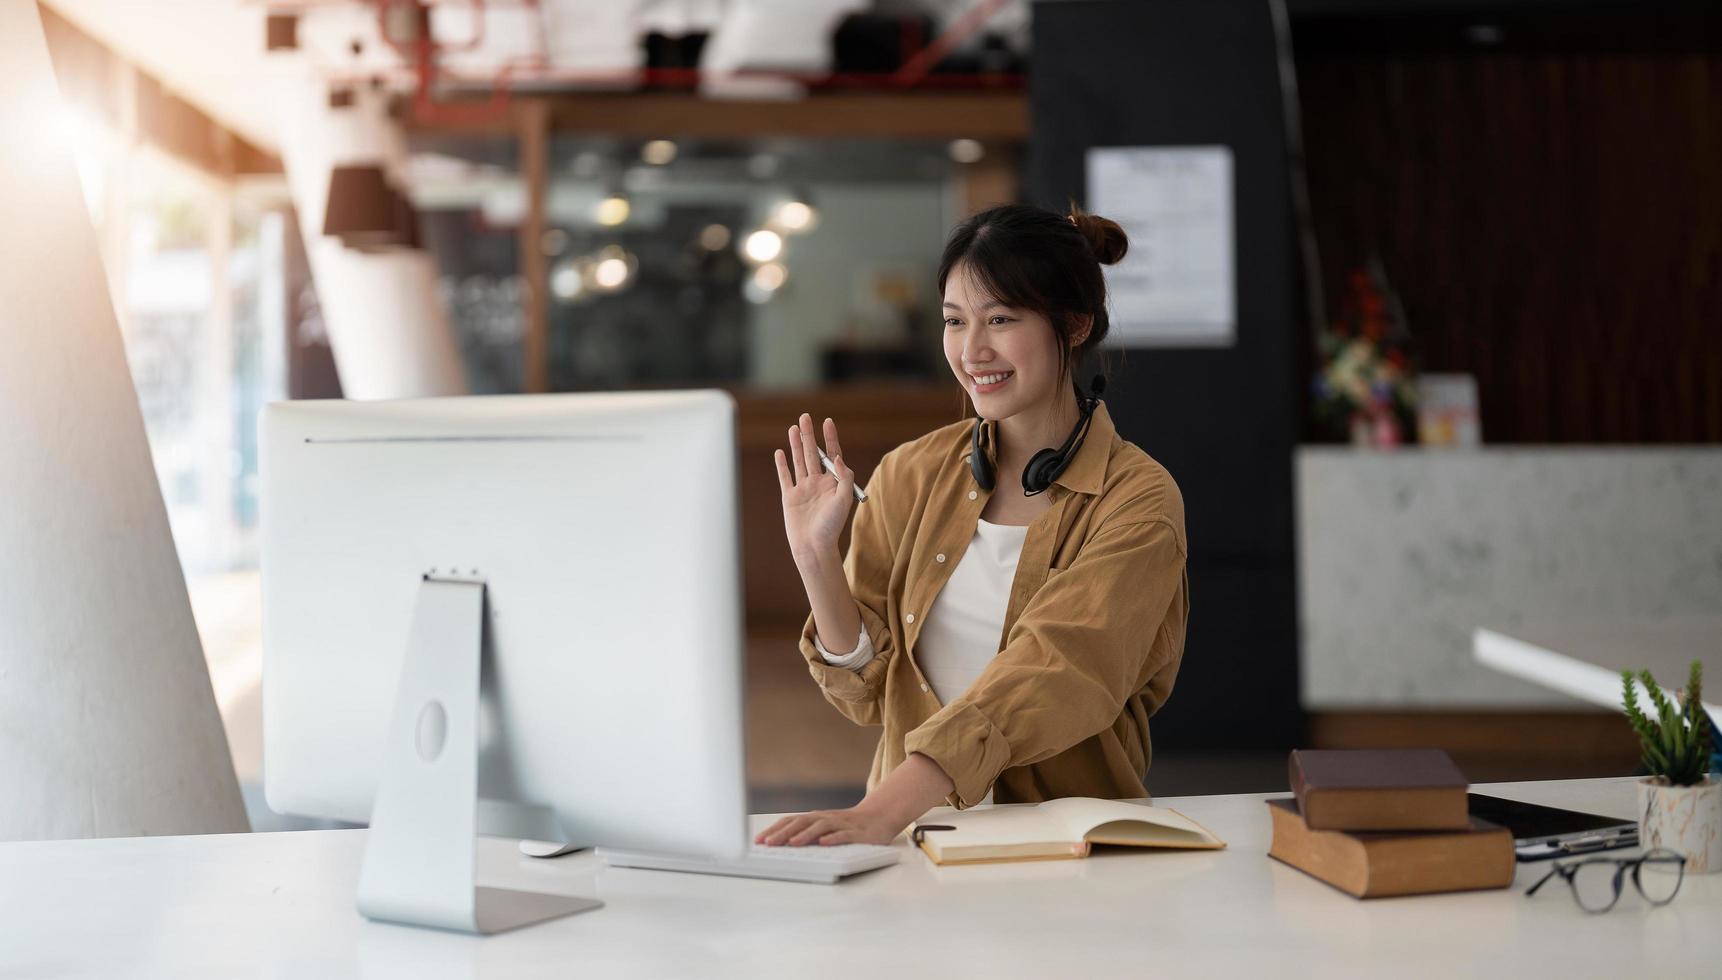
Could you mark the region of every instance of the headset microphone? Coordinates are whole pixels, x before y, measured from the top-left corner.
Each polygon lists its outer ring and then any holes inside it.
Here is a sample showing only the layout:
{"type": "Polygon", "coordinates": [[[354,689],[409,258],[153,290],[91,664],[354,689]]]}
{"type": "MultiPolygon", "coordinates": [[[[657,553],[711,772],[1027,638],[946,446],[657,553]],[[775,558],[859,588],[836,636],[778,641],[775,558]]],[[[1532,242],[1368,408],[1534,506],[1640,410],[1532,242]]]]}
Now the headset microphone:
{"type": "MultiPolygon", "coordinates": [[[[1069,464],[1084,441],[1089,424],[1105,387],[1105,377],[1096,374],[1091,383],[1090,394],[1086,395],[1073,383],[1082,415],[1061,447],[1043,449],[1034,454],[1024,469],[1022,480],[1025,496],[1033,496],[1045,491],[1069,464]]],[[[990,491],[994,488],[995,478],[991,461],[984,450],[982,434],[983,420],[977,417],[971,439],[971,471],[976,482],[982,489],[990,491]]]]}

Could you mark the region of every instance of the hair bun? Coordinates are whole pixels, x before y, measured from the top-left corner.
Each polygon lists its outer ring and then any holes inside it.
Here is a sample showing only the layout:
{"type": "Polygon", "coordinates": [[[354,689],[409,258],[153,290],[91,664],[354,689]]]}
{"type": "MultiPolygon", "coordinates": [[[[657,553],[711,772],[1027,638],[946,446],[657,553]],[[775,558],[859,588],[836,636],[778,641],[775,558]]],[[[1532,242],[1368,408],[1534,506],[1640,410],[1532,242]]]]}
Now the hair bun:
{"type": "Polygon", "coordinates": [[[1109,219],[1085,212],[1073,204],[1068,217],[1087,242],[1098,261],[1105,266],[1115,264],[1124,257],[1128,248],[1127,235],[1118,223],[1109,219]]]}

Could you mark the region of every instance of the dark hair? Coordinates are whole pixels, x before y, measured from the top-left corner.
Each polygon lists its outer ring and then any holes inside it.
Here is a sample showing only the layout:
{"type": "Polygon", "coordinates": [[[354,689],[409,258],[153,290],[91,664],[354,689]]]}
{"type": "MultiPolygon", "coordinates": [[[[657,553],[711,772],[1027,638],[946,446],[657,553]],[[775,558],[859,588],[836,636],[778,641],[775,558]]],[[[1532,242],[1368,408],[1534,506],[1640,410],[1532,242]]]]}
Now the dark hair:
{"type": "Polygon", "coordinates": [[[1109,329],[1105,281],[1099,265],[1116,263],[1127,253],[1127,237],[1117,222],[1084,212],[1073,203],[1067,216],[1032,205],[1010,204],[983,210],[958,225],[947,241],[938,272],[938,288],[942,296],[949,277],[958,264],[994,299],[1013,307],[1035,311],[1047,317],[1059,342],[1060,378],[1065,377],[1074,359],[1077,364],[1104,339],[1109,329]],[[1092,316],[1092,330],[1074,352],[1068,342],[1079,317],[1092,316]]]}

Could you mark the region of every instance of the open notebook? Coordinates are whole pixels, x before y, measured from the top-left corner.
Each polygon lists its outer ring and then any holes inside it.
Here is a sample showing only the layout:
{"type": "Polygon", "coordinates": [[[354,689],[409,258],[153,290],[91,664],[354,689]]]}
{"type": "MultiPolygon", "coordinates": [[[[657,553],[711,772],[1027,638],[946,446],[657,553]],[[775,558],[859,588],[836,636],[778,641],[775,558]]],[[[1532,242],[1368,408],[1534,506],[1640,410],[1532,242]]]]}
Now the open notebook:
{"type": "Polygon", "coordinates": [[[1087,857],[1093,843],[1149,847],[1215,849],[1226,847],[1225,842],[1175,810],[1122,801],[1087,798],[1065,798],[1034,804],[984,807],[960,811],[947,806],[932,809],[912,826],[912,837],[936,864],[1075,858],[1087,857]]]}

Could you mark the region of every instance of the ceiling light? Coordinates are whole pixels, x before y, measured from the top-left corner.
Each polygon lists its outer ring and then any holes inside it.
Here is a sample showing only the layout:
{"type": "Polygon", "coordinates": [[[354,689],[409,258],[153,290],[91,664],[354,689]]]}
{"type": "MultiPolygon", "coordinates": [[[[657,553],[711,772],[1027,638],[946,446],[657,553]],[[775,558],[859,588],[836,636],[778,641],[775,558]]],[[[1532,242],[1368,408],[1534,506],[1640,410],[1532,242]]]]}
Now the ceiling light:
{"type": "Polygon", "coordinates": [[[550,288],[553,295],[561,301],[571,301],[579,297],[584,289],[583,271],[577,262],[571,260],[558,264],[552,271],[550,279],[550,288]]]}
{"type": "Polygon", "coordinates": [[[758,263],[770,262],[781,254],[783,247],[783,239],[779,234],[768,229],[760,229],[749,234],[743,244],[743,254],[749,260],[758,263]]]}
{"type": "Polygon", "coordinates": [[[416,214],[409,200],[391,183],[380,164],[335,166],[331,173],[323,223],[323,234],[339,238],[348,247],[367,249],[417,246],[416,214]]]}
{"type": "Polygon", "coordinates": [[[791,233],[798,233],[810,230],[817,223],[817,211],[803,200],[789,200],[778,205],[774,210],[771,221],[773,225],[791,233]]]}
{"type": "Polygon", "coordinates": [[[752,280],[763,288],[768,290],[775,291],[783,285],[787,278],[787,268],[780,262],[769,262],[757,268],[753,273],[752,280]]]}
{"type": "Polygon", "coordinates": [[[370,164],[333,167],[330,179],[323,226],[323,234],[342,238],[385,234],[393,228],[392,201],[386,175],[380,165],[370,164]]]}
{"type": "Polygon", "coordinates": [[[296,50],[299,46],[298,39],[298,29],[299,19],[297,14],[271,11],[266,16],[266,51],[296,50]]]}
{"type": "Polygon", "coordinates": [[[722,224],[715,223],[706,226],[701,232],[698,240],[701,247],[712,252],[721,250],[729,244],[732,234],[729,228],[722,224]]]}
{"type": "Polygon", "coordinates": [[[599,292],[611,293],[619,291],[631,282],[637,269],[637,258],[618,245],[611,245],[599,250],[588,269],[588,282],[592,289],[599,292]]]}
{"type": "Polygon", "coordinates": [[[948,147],[948,152],[952,160],[964,164],[976,163],[985,156],[985,148],[978,140],[964,138],[951,141],[948,147]]]}
{"type": "Polygon", "coordinates": [[[631,211],[628,199],[617,191],[605,197],[598,205],[595,212],[595,218],[600,224],[608,226],[616,226],[625,223],[631,211]]]}
{"type": "Polygon", "coordinates": [[[641,157],[644,162],[654,165],[666,165],[673,161],[677,154],[677,145],[671,140],[653,140],[644,145],[641,152],[641,157]]]}
{"type": "Polygon", "coordinates": [[[762,304],[769,301],[787,280],[787,270],[780,262],[769,262],[758,267],[743,285],[743,293],[745,300],[755,304],[762,304]]]}
{"type": "Polygon", "coordinates": [[[628,277],[628,272],[626,262],[619,258],[608,258],[600,261],[595,265],[593,272],[594,281],[601,288],[608,290],[615,290],[625,283],[628,277]]]}

